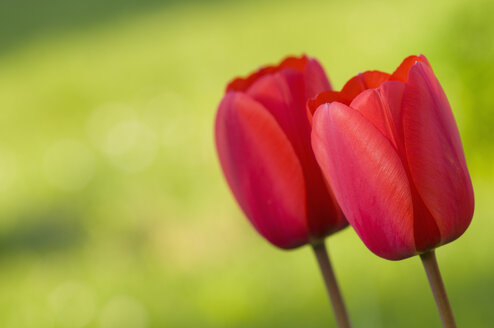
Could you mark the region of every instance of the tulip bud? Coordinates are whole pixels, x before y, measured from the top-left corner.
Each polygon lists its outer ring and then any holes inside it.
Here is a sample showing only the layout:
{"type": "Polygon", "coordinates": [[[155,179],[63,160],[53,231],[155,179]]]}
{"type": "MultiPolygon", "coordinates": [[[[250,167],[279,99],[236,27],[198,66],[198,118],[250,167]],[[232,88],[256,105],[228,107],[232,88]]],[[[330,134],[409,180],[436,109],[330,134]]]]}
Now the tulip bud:
{"type": "Polygon", "coordinates": [[[368,248],[376,254],[386,259],[397,260],[420,254],[452,241],[459,237],[469,226],[474,210],[474,194],[458,130],[448,101],[426,58],[422,56],[412,56],[405,59],[392,75],[374,71],[360,74],[349,81],[340,92],[329,91],[320,94],[308,102],[307,110],[313,117],[312,146],[318,162],[336,198],[349,222],[368,248]]]}
{"type": "Polygon", "coordinates": [[[310,127],[306,113],[306,101],[321,91],[330,89],[330,84],[321,66],[316,60],[304,56],[299,58],[287,58],[277,66],[265,67],[246,78],[237,78],[228,85],[226,93],[219,106],[216,118],[215,135],[219,160],[227,181],[238,203],[247,217],[260,234],[276,246],[287,249],[297,247],[307,243],[312,239],[320,239],[345,227],[347,223],[323,177],[311,149],[310,136],[310,127]]]}

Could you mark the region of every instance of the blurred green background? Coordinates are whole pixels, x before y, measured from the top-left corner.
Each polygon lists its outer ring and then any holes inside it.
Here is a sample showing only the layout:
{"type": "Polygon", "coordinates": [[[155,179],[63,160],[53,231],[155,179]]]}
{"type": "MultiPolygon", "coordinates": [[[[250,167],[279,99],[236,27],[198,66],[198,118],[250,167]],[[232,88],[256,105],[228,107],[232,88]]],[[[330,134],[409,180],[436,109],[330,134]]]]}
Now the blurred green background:
{"type": "MultiPolygon", "coordinates": [[[[450,100],[460,128],[476,194],[476,212],[470,228],[460,239],[436,251],[459,327],[492,327],[494,298],[493,228],[494,206],[493,128],[494,120],[494,2],[463,0],[441,1],[229,1],[85,0],[0,0],[0,328],[87,327],[116,328],[179,327],[335,327],[314,257],[308,247],[288,252],[275,249],[256,234],[237,207],[220,172],[213,143],[213,119],[227,81],[238,75],[244,75],[263,64],[275,63],[288,54],[306,53],[321,60],[337,90],[355,73],[369,69],[392,71],[406,55],[423,53],[428,57],[450,100]]],[[[391,263],[368,252],[350,228],[328,239],[328,246],[355,327],[437,327],[441,324],[418,257],[391,263]]]]}

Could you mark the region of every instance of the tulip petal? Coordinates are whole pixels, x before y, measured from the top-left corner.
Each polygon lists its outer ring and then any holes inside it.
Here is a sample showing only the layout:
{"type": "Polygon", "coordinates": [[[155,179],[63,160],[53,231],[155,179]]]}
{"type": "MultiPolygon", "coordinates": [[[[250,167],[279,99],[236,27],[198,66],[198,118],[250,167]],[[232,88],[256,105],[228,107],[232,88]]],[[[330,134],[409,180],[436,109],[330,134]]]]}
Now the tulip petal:
{"type": "Polygon", "coordinates": [[[314,97],[308,100],[306,106],[307,117],[309,118],[309,121],[312,125],[312,118],[317,108],[324,103],[330,103],[334,101],[349,105],[355,97],[365,90],[379,87],[383,83],[389,79],[389,74],[378,71],[366,71],[355,76],[347,82],[341,91],[327,90],[319,93],[314,97]]]}
{"type": "Polygon", "coordinates": [[[312,136],[312,143],[315,155],[347,219],[370,250],[382,257],[392,260],[405,258],[415,254],[413,230],[413,215],[411,194],[406,174],[400,159],[391,143],[367,120],[356,110],[337,102],[319,106],[314,117],[312,136]]]}
{"type": "Polygon", "coordinates": [[[441,243],[445,243],[453,240],[460,236],[467,228],[473,215],[474,203],[473,190],[464,155],[460,137],[449,103],[438,81],[429,65],[423,62],[416,62],[411,68],[408,74],[408,81],[405,88],[403,103],[403,123],[404,139],[408,163],[413,181],[425,204],[434,218],[441,233],[441,243]]]}
{"type": "MultiPolygon", "coordinates": [[[[299,73],[293,70],[283,70],[278,73],[286,83],[279,84],[282,90],[286,90],[285,86],[289,88],[289,94],[292,95],[292,100],[284,102],[289,105],[283,109],[284,106],[275,107],[280,115],[286,117],[287,111],[295,113],[291,118],[293,124],[300,128],[295,138],[301,143],[302,151],[297,152],[303,168],[307,191],[307,216],[310,233],[314,237],[320,238],[346,227],[348,223],[338,205],[330,187],[326,183],[312,150],[310,137],[311,127],[304,110],[307,99],[331,87],[323,69],[316,60],[310,59],[307,63],[303,78],[303,83],[305,86],[305,96],[300,93],[301,88],[299,73]]],[[[289,98],[284,96],[285,101],[289,98]]]]}
{"type": "Polygon", "coordinates": [[[306,160],[311,155],[310,142],[310,127],[305,115],[303,104],[305,99],[305,93],[303,73],[293,70],[285,70],[283,76],[279,73],[268,75],[261,78],[253,84],[246,94],[250,97],[264,106],[271,114],[284,132],[288,138],[299,158],[306,160]]]}
{"type": "Polygon", "coordinates": [[[344,93],[336,91],[331,90],[327,90],[318,94],[314,97],[308,100],[306,106],[307,116],[311,125],[312,123],[313,116],[318,107],[326,103],[330,103],[336,101],[348,105],[352,102],[352,98],[347,97],[344,93]]]}
{"type": "MultiPolygon", "coordinates": [[[[370,122],[392,143],[400,158],[407,174],[408,179],[410,182],[410,174],[403,142],[403,134],[401,120],[401,109],[405,87],[405,83],[396,81],[389,81],[382,84],[379,88],[366,90],[356,97],[350,106],[357,110],[370,122]]],[[[434,247],[438,245],[440,241],[440,233],[434,219],[423,202],[412,182],[410,186],[412,195],[414,219],[414,230],[415,246],[418,251],[423,251],[434,247]]]]}
{"type": "Polygon", "coordinates": [[[326,185],[320,169],[312,152],[310,138],[310,126],[305,111],[305,104],[306,96],[304,92],[305,77],[301,72],[291,69],[286,69],[274,74],[262,77],[249,89],[247,94],[267,108],[276,120],[290,141],[301,163],[306,183],[307,207],[307,218],[311,236],[321,237],[331,232],[336,231],[347,225],[346,221],[343,216],[332,193],[326,185]],[[335,217],[337,213],[341,214],[335,217]]]}
{"type": "Polygon", "coordinates": [[[240,77],[236,78],[227,85],[226,91],[247,91],[250,87],[253,84],[262,77],[267,75],[274,74],[282,69],[289,68],[303,72],[303,71],[309,59],[305,56],[298,57],[289,57],[285,58],[282,62],[277,65],[270,65],[263,67],[261,67],[258,71],[253,73],[246,77],[240,77]]]}
{"type": "Polygon", "coordinates": [[[390,75],[386,73],[378,71],[366,71],[355,76],[347,82],[344,86],[341,91],[348,99],[352,99],[359,95],[362,91],[379,87],[381,84],[389,79],[390,75]]]}
{"type": "Polygon", "coordinates": [[[393,80],[405,82],[408,80],[408,74],[411,67],[417,62],[421,62],[425,63],[430,66],[425,56],[423,55],[417,56],[413,55],[404,59],[397,69],[396,69],[390,77],[389,80],[393,80]]]}
{"type": "Polygon", "coordinates": [[[323,91],[332,89],[331,85],[323,68],[317,60],[310,58],[307,62],[305,67],[304,74],[305,87],[306,99],[310,98],[314,96],[323,91]]]}
{"type": "Polygon", "coordinates": [[[235,197],[248,218],[257,230],[267,239],[274,244],[282,248],[291,248],[299,246],[308,242],[309,236],[306,220],[305,189],[305,184],[301,165],[291,144],[274,118],[261,104],[242,93],[232,91],[227,93],[220,104],[216,120],[216,143],[221,165],[235,197]]]}
{"type": "Polygon", "coordinates": [[[401,108],[402,101],[405,84],[400,82],[390,81],[382,84],[379,88],[366,90],[356,97],[352,102],[350,106],[358,111],[370,122],[389,140],[390,140],[401,157],[402,143],[401,108]]]}
{"type": "Polygon", "coordinates": [[[285,69],[276,74],[263,77],[249,89],[247,94],[268,108],[287,136],[294,148],[301,162],[306,183],[307,205],[307,219],[311,234],[316,237],[321,237],[332,231],[337,231],[348,224],[341,213],[332,193],[326,185],[322,174],[311,149],[310,138],[310,126],[304,111],[304,105],[306,97],[304,90],[305,77],[302,73],[294,70],[285,69]],[[339,213],[338,217],[334,216],[339,213]]]}

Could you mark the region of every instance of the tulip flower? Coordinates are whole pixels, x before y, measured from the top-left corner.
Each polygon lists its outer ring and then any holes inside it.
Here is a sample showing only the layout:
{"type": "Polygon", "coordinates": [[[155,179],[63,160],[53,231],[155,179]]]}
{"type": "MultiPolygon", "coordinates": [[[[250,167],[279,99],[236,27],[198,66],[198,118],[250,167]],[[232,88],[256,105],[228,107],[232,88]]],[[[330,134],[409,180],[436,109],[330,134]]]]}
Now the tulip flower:
{"type": "Polygon", "coordinates": [[[349,222],[367,247],[377,255],[390,260],[398,260],[417,255],[421,256],[441,312],[444,326],[454,327],[454,321],[439,273],[433,249],[457,239],[469,226],[474,210],[474,199],[473,190],[458,130],[448,101],[425,56],[412,56],[405,59],[393,74],[371,71],[357,75],[344,86],[341,92],[329,91],[321,93],[309,101],[307,107],[309,116],[313,120],[312,145],[319,164],[349,222]]]}
{"type": "MultiPolygon", "coordinates": [[[[326,184],[311,148],[311,129],[306,112],[306,103],[308,99],[325,90],[330,89],[330,84],[323,69],[317,60],[303,56],[299,58],[291,57],[287,58],[278,65],[265,67],[245,78],[238,78],[229,83],[224,96],[219,106],[216,118],[215,134],[217,150],[221,166],[229,186],[242,210],[257,231],[275,246],[285,249],[292,249],[308,243],[312,244],[320,264],[324,262],[326,270],[330,269],[323,241],[325,237],[346,227],[348,224],[330,189],[326,184]]],[[[345,312],[340,295],[338,301],[345,312]]],[[[347,323],[346,312],[342,320],[347,323]]]]}

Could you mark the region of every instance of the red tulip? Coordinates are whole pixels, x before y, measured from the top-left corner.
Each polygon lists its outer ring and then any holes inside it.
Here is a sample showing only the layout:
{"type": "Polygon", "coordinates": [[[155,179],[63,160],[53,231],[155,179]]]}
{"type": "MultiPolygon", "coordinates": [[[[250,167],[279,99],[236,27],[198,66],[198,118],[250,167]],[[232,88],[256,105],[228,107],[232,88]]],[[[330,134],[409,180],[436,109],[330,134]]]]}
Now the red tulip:
{"type": "Polygon", "coordinates": [[[258,232],[276,246],[287,249],[297,247],[307,243],[314,239],[319,239],[345,227],[347,223],[325,182],[311,149],[310,136],[310,125],[307,119],[305,106],[308,99],[322,91],[330,89],[330,85],[321,65],[315,60],[304,56],[300,58],[287,58],[277,66],[271,66],[263,68],[246,78],[237,78],[228,85],[226,93],[219,106],[215,129],[216,144],[220,162],[230,188],[243,211],[258,232]]]}
{"type": "Polygon", "coordinates": [[[473,190],[463,151],[459,133],[448,101],[426,58],[422,56],[412,56],[405,59],[393,74],[372,71],[359,74],[348,82],[340,92],[329,91],[320,94],[307,103],[309,115],[315,112],[313,119],[312,146],[319,164],[349,222],[369,249],[383,258],[397,260],[426,252],[456,239],[467,229],[473,216],[474,206],[473,190]]]}

